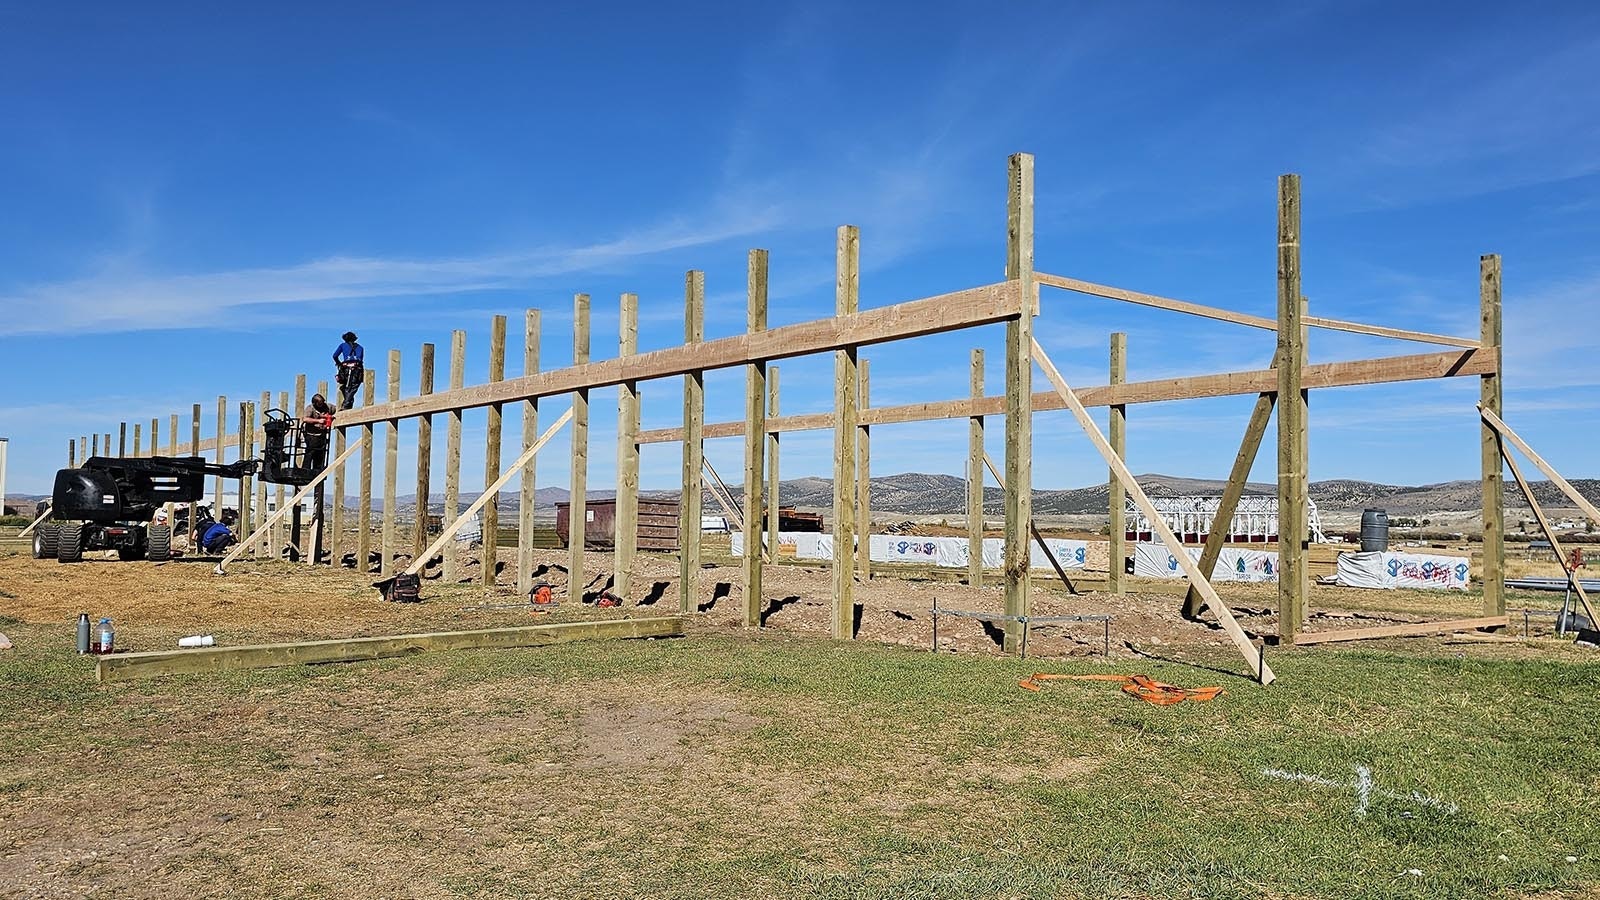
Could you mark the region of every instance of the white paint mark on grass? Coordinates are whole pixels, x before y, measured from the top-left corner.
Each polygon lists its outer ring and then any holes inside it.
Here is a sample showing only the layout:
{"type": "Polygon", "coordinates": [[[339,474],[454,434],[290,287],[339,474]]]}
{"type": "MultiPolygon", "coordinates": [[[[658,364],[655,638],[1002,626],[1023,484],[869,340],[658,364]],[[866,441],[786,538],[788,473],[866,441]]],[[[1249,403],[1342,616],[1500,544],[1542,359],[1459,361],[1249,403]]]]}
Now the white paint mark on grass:
{"type": "Polygon", "coordinates": [[[1318,775],[1268,768],[1262,770],[1261,774],[1270,778],[1325,787],[1354,790],[1355,798],[1354,815],[1359,818],[1365,818],[1373,795],[1407,802],[1423,807],[1437,809],[1448,815],[1456,815],[1459,811],[1458,805],[1413,791],[1405,793],[1377,787],[1369,767],[1357,764],[1354,768],[1354,778],[1349,781],[1342,781],[1318,775]]]}

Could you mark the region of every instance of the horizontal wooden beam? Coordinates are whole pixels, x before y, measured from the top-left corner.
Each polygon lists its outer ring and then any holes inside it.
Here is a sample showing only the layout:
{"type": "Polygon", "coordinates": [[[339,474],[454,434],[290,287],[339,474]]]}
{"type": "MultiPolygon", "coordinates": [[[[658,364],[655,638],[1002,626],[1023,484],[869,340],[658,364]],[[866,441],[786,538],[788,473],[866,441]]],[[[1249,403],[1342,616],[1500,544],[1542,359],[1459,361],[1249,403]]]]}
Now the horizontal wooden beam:
{"type": "MultiPolygon", "coordinates": [[[[1277,331],[1277,319],[1241,313],[1214,307],[1054,275],[1036,274],[1037,283],[1072,291],[1271,331],[1277,331]]],[[[1478,340],[1306,315],[1302,320],[1308,326],[1361,334],[1466,348],[1479,348],[1482,344],[1478,340]]]]}
{"type": "MultiPolygon", "coordinates": [[[[1303,368],[1303,381],[1307,388],[1333,388],[1485,374],[1495,372],[1494,354],[1480,350],[1466,350],[1317,364],[1303,368]]],[[[1276,394],[1277,385],[1276,369],[1268,369],[1194,376],[1076,389],[1079,399],[1086,408],[1240,395],[1276,394]]],[[[1004,414],[1005,397],[991,395],[980,400],[962,399],[870,408],[860,412],[861,425],[881,425],[1004,414]]],[[[833,420],[831,412],[772,417],[767,420],[767,433],[831,429],[833,420]]],[[[681,428],[664,428],[640,432],[640,443],[681,441],[681,428]]],[[[1067,408],[1063,400],[1054,391],[1033,394],[1034,412],[1067,408]]],[[[705,425],[705,438],[742,435],[743,422],[726,422],[705,425]]]]}
{"type": "Polygon", "coordinates": [[[1485,628],[1504,627],[1508,625],[1507,615],[1495,616],[1375,627],[1322,632],[1302,632],[1295,637],[1295,646],[1325,643],[1396,637],[1421,636],[1485,628]]]}
{"type": "Polygon", "coordinates": [[[656,616],[636,619],[610,620],[506,628],[231,647],[116,654],[98,658],[95,677],[101,682],[165,675],[290,666],[304,664],[358,661],[446,650],[528,647],[582,640],[678,636],[684,633],[681,618],[656,616]]]}

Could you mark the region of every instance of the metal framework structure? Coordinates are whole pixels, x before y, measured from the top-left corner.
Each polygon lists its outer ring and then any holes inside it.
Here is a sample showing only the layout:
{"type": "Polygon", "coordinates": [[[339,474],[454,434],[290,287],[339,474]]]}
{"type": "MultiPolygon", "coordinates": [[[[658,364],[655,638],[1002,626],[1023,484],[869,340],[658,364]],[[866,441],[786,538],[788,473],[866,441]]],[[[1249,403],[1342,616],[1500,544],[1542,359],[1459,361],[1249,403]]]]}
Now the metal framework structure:
{"type": "MultiPolygon", "coordinates": [[[[376,553],[383,573],[392,575],[403,552],[414,568],[443,549],[447,575],[460,567],[449,540],[464,523],[459,473],[463,414],[482,408],[487,418],[485,492],[468,512],[482,509],[485,534],[494,533],[497,491],[520,476],[522,523],[517,590],[529,589],[535,455],[556,430],[571,426],[571,527],[582,529],[587,483],[589,392],[619,386],[617,543],[609,566],[623,595],[630,590],[640,445],[676,441],[682,448],[678,609],[686,614],[702,600],[700,531],[705,439],[743,437],[743,510],[762,510],[777,480],[779,437],[789,431],[832,429],[834,442],[834,546],[848,548],[869,517],[870,433],[876,427],[940,419],[967,419],[970,431],[969,494],[981,495],[983,434],[988,417],[1004,416],[1004,587],[1007,651],[1020,649],[1019,620],[1032,614],[1029,563],[1034,415],[1053,410],[1069,410],[1108,465],[1112,523],[1121,525],[1127,499],[1181,563],[1190,582],[1187,612],[1210,612],[1263,683],[1274,677],[1251,639],[1207,580],[1241,500],[1244,484],[1277,407],[1277,518],[1289,540],[1280,542],[1278,639],[1323,639],[1301,631],[1307,612],[1306,542],[1312,535],[1307,487],[1307,398],[1310,390],[1453,377],[1477,378],[1481,386],[1485,616],[1503,624],[1502,438],[1513,436],[1501,420],[1500,259],[1484,255],[1480,267],[1480,335],[1469,339],[1311,316],[1300,278],[1300,182],[1293,174],[1278,179],[1278,311],[1272,319],[1037,271],[1034,259],[1034,161],[1017,153],[1008,162],[1005,281],[863,310],[859,298],[861,234],[853,225],[837,229],[835,316],[776,328],[767,328],[768,253],[752,249],[746,271],[748,312],[745,332],[707,339],[704,273],[690,270],[685,277],[685,340],[681,346],[641,353],[637,346],[638,296],[623,293],[618,354],[590,360],[590,296],[574,296],[574,364],[542,371],[538,360],[539,310],[526,312],[523,372],[511,377],[505,370],[506,317],[492,320],[487,383],[465,385],[465,333],[452,333],[448,388],[435,391],[432,344],[423,344],[417,393],[404,394],[399,350],[388,352],[385,402],[376,403],[376,372],[366,372],[364,407],[339,415],[329,471],[336,498],[346,497],[347,464],[359,452],[354,536],[342,501],[333,504],[328,537],[335,555],[351,549],[361,561],[376,553]],[[1126,337],[1113,334],[1107,384],[1070,387],[1034,337],[1034,318],[1059,306],[1055,298],[1041,303],[1041,287],[1169,310],[1275,334],[1276,354],[1269,368],[1144,381],[1126,380],[1126,337]],[[1193,561],[1124,465],[1127,409],[1142,403],[1233,395],[1257,397],[1226,487],[1214,508],[1201,560],[1193,561]],[[970,397],[886,406],[870,404],[862,347],[995,324],[1005,328],[1004,389],[987,394],[976,351],[970,397]],[[445,417],[444,533],[430,542],[424,515],[403,543],[396,518],[397,451],[402,425],[417,435],[417,496],[434,497],[430,450],[435,416],[445,417]],[[831,413],[780,415],[776,361],[829,353],[835,362],[835,403],[831,413]],[[1313,327],[1432,344],[1434,352],[1312,364],[1307,360],[1307,334],[1313,327]],[[704,374],[721,368],[745,373],[745,416],[737,422],[704,422],[704,374]],[[682,381],[682,427],[639,430],[640,383],[665,379],[682,381]],[[522,453],[503,467],[501,414],[508,403],[523,411],[522,453]],[[376,429],[385,437],[380,528],[373,529],[372,474],[376,429]],[[540,401],[566,395],[573,405],[541,436],[537,430],[540,401]],[[1109,440],[1086,411],[1099,405],[1111,408],[1109,440]],[[1035,369],[1045,375],[1049,391],[1034,392],[1035,369]]],[[[212,436],[202,440],[201,406],[193,406],[190,433],[180,447],[176,414],[162,436],[157,417],[142,445],[139,423],[117,452],[253,456],[269,391],[241,405],[235,430],[229,433],[227,400],[219,397],[212,436]]],[[[244,553],[276,559],[286,542],[282,514],[312,489],[311,484],[264,519],[265,488],[259,484],[241,519],[253,532],[218,571],[244,553]]],[[[833,560],[832,632],[838,638],[853,637],[853,593],[865,562],[843,553],[833,560]]],[[[762,602],[762,555],[745,553],[742,581],[744,622],[759,627],[762,602]]],[[[571,584],[583,585],[586,561],[581,531],[569,543],[571,584]]],[[[306,377],[300,374],[277,403],[297,413],[304,408],[306,377]]],[[[747,548],[763,545],[761,515],[740,522],[747,548]]],[[[68,462],[86,457],[88,437],[68,446],[68,462]]],[[[1113,559],[1126,552],[1122,527],[1111,532],[1113,559]]],[[[982,516],[969,516],[970,540],[981,541],[982,516]]],[[[1121,574],[1113,565],[1109,589],[1123,590],[1121,574]]],[[[494,565],[481,566],[485,586],[494,585],[494,565]]],[[[981,510],[981,496],[968,497],[969,510],[981,510]]]]}
{"type": "MultiPolygon", "coordinates": [[[[1196,496],[1150,498],[1151,502],[1167,526],[1186,543],[1203,543],[1218,520],[1217,513],[1223,503],[1223,496],[1196,496]]],[[[1247,494],[1238,499],[1222,540],[1227,542],[1242,543],[1272,543],[1278,540],[1278,504],[1275,495],[1247,494]]],[[[1140,541],[1154,539],[1149,521],[1135,503],[1129,499],[1124,508],[1124,514],[1132,524],[1124,532],[1128,538],[1140,541]]],[[[1306,501],[1308,531],[1311,542],[1323,543],[1327,540],[1320,526],[1320,519],[1315,501],[1308,497],[1306,501]]]]}

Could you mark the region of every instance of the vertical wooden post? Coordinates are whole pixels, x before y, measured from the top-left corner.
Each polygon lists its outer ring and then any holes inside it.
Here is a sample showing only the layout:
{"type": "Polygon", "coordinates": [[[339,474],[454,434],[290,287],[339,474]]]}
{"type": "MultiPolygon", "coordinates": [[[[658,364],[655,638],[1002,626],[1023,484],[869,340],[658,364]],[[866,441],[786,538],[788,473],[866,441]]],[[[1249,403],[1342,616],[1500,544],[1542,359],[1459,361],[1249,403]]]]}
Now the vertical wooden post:
{"type": "MultiPolygon", "coordinates": [[[[680,497],[680,565],[679,606],[681,614],[690,612],[697,593],[700,567],[704,399],[703,372],[695,371],[684,375],[684,419],[682,452],[682,485],[680,497]]],[[[692,270],[685,275],[685,345],[692,345],[704,341],[704,272],[692,270]]]]}
{"type": "Polygon", "coordinates": [[[77,468],[77,442],[72,439],[68,439],[68,468],[77,468]]]}
{"type": "MultiPolygon", "coordinates": [[[[88,437],[81,436],[78,441],[78,455],[81,460],[85,461],[89,458],[88,447],[88,437]]],[[[175,415],[173,419],[175,423],[177,418],[175,415]]]]}
{"type": "MultiPolygon", "coordinates": [[[[781,504],[779,462],[780,434],[774,430],[767,437],[767,517],[766,524],[768,544],[773,560],[777,560],[779,553],[780,516],[779,509],[781,504]]],[[[779,367],[771,364],[768,371],[768,416],[775,419],[779,414],[779,367]]]]}
{"type": "MultiPolygon", "coordinates": [[[[482,545],[479,578],[480,583],[485,590],[495,588],[498,550],[499,508],[497,489],[481,509],[482,545]]],[[[502,460],[503,404],[496,403],[488,406],[485,457],[485,490],[493,486],[501,473],[502,460]]],[[[505,376],[505,352],[507,328],[507,319],[503,314],[492,317],[490,339],[489,383],[503,381],[505,376]]]]}
{"type": "MultiPolygon", "coordinates": [[[[617,481],[615,511],[615,594],[626,599],[632,590],[632,569],[636,555],[639,501],[639,456],[638,433],[640,422],[638,384],[634,381],[623,381],[618,388],[618,414],[617,481]]],[[[624,293],[621,297],[621,315],[619,327],[619,355],[623,358],[635,355],[638,350],[638,298],[636,294],[624,293]]]]}
{"type": "MultiPolygon", "coordinates": [[[[313,517],[307,552],[302,555],[307,566],[316,566],[321,562],[325,550],[329,544],[329,529],[327,503],[327,480],[316,486],[313,493],[313,517]]],[[[325,380],[319,380],[315,393],[327,403],[329,392],[329,383],[325,380]]],[[[331,565],[335,554],[329,553],[329,562],[331,565]]]]}
{"type": "MultiPolygon", "coordinates": [[[[1483,607],[1485,615],[1503,615],[1505,611],[1504,580],[1504,547],[1502,438],[1497,430],[1485,422],[1481,424],[1481,458],[1483,541],[1483,607]]],[[[1495,253],[1480,257],[1480,338],[1484,351],[1493,355],[1495,363],[1494,373],[1480,376],[1480,404],[1498,417],[1502,415],[1502,385],[1500,375],[1502,356],[1502,300],[1501,257],[1495,253]]]]}
{"type": "MultiPolygon", "coordinates": [[[[302,518],[299,505],[295,509],[291,510],[287,518],[290,540],[294,547],[296,558],[304,560],[307,549],[302,533],[302,518]]],[[[306,408],[306,396],[307,376],[303,372],[295,377],[293,406],[289,408],[291,416],[298,421],[304,415],[306,408]]],[[[297,491],[288,491],[291,496],[297,491]]]]}
{"type": "MultiPolygon", "coordinates": [[[[397,518],[398,439],[399,423],[397,419],[390,419],[385,426],[385,455],[383,485],[383,508],[381,524],[381,546],[380,577],[386,577],[394,572],[394,557],[398,549],[397,518]]],[[[399,350],[393,349],[388,351],[387,366],[387,401],[392,404],[400,400],[401,384],[401,355],[399,350]]]]}
{"type": "Polygon", "coordinates": [[[100,453],[99,435],[94,433],[91,437],[91,455],[96,456],[102,455],[100,453]]]}
{"type": "MultiPolygon", "coordinates": [[[[1005,610],[1008,615],[1023,616],[1031,613],[1030,556],[1029,538],[1032,513],[1032,369],[1033,315],[1037,309],[1037,286],[1034,276],[1034,160],[1032,155],[1019,153],[1009,158],[1006,277],[1019,282],[1026,303],[1023,316],[1006,324],[1006,406],[1004,511],[1005,515],[1005,549],[1004,554],[1005,610]]],[[[1008,622],[1003,648],[1009,653],[1020,650],[1021,626],[1016,622],[1008,622]]]]}
{"type": "MultiPolygon", "coordinates": [[[[202,423],[202,405],[197,403],[192,405],[191,422],[191,435],[188,454],[192,457],[200,457],[199,447],[202,423]]],[[[196,516],[198,506],[197,502],[190,502],[188,509],[188,523],[187,528],[192,539],[197,520],[196,516]]],[[[189,545],[193,554],[198,554],[198,541],[192,541],[189,545]]],[[[220,514],[219,510],[215,513],[220,514]]]]}
{"type": "MultiPolygon", "coordinates": [[[[431,494],[432,414],[425,414],[418,417],[417,430],[417,456],[415,502],[415,516],[412,554],[413,562],[418,561],[430,542],[428,535],[429,503],[431,494]]],[[[434,390],[434,370],[435,344],[425,341],[421,346],[419,365],[419,396],[431,395],[434,390]]]]}
{"type": "MultiPolygon", "coordinates": [[[[1121,595],[1125,591],[1124,561],[1127,554],[1125,512],[1125,490],[1114,469],[1110,471],[1108,486],[1109,537],[1108,592],[1121,595]]],[[[1109,384],[1113,386],[1124,384],[1126,379],[1127,334],[1117,331],[1110,336],[1110,355],[1109,384]]],[[[1109,407],[1109,443],[1115,455],[1126,462],[1126,405],[1114,404],[1109,407]]]]}
{"type": "MultiPolygon", "coordinates": [[[[266,481],[258,477],[254,481],[254,490],[255,494],[254,505],[258,521],[264,521],[271,512],[267,502],[268,490],[266,481]]],[[[252,440],[253,442],[257,412],[261,423],[265,422],[267,412],[270,408],[270,392],[262,391],[258,403],[252,414],[252,440]]],[[[263,556],[270,541],[270,535],[263,535],[250,550],[257,557],[263,556]]],[[[243,532],[247,535],[253,534],[254,530],[243,532]]]]}
{"type": "MultiPolygon", "coordinates": [[[[871,580],[870,544],[871,524],[870,484],[871,478],[870,451],[870,426],[862,424],[858,427],[857,438],[858,459],[857,464],[857,520],[859,535],[857,554],[857,570],[860,578],[871,580]]],[[[868,408],[870,400],[869,387],[870,361],[862,358],[859,362],[859,392],[858,413],[868,408]]]]}
{"type": "Polygon", "coordinates": [[[128,426],[126,422],[122,422],[119,426],[118,457],[128,457],[128,426]]]}
{"type": "MultiPolygon", "coordinates": [[[[253,502],[253,484],[255,476],[247,474],[241,477],[239,484],[239,535],[246,536],[253,533],[256,517],[253,502]]],[[[255,455],[254,428],[254,404],[249,401],[242,401],[239,406],[239,453],[241,459],[253,459],[255,455]]]]}
{"type": "MultiPolygon", "coordinates": [[[[220,465],[225,462],[225,441],[227,418],[227,404],[225,396],[218,396],[217,401],[217,407],[215,441],[215,462],[220,465]]],[[[213,494],[214,498],[213,514],[218,522],[223,521],[224,505],[224,479],[219,475],[214,478],[213,494]]]]}
{"type": "MultiPolygon", "coordinates": [[[[533,558],[537,484],[535,456],[522,468],[519,497],[517,574],[517,592],[519,596],[527,597],[533,591],[533,558]]],[[[540,366],[541,312],[537,309],[527,309],[525,313],[525,333],[523,374],[529,376],[539,372],[540,366]]],[[[525,453],[538,439],[538,399],[523,401],[522,414],[522,449],[525,453]]]]}
{"type": "MultiPolygon", "coordinates": [[[[857,402],[859,393],[857,348],[851,347],[835,351],[835,440],[833,524],[833,597],[830,633],[837,639],[854,638],[854,579],[857,445],[858,429],[857,402]]],[[[838,228],[836,240],[836,316],[855,314],[859,308],[859,227],[846,225],[838,228]]]]}
{"type": "MultiPolygon", "coordinates": [[[[764,497],[765,482],[763,468],[766,434],[766,362],[747,364],[745,443],[743,562],[744,623],[746,627],[759,627],[763,593],[763,510],[774,504],[764,497]]],[[[767,330],[768,308],[769,255],[765,249],[749,250],[747,265],[747,332],[753,334],[767,330]]],[[[770,544],[772,554],[777,554],[776,541],[770,544]]]]}
{"type": "Polygon", "coordinates": [[[137,422],[133,424],[132,456],[136,458],[142,456],[142,442],[141,440],[142,424],[137,422]]]}
{"type": "MultiPolygon", "coordinates": [[[[984,489],[985,483],[984,460],[985,455],[984,416],[969,416],[969,455],[967,463],[967,486],[966,509],[969,560],[968,583],[971,587],[981,587],[983,576],[984,489]]],[[[980,347],[971,350],[970,373],[970,396],[975,401],[984,398],[985,352],[980,347]]]]}
{"type": "MultiPolygon", "coordinates": [[[[460,516],[460,499],[459,488],[462,430],[462,409],[453,409],[447,415],[447,435],[443,521],[444,526],[447,530],[460,516]]],[[[464,385],[466,335],[464,331],[452,330],[449,390],[461,390],[464,385]]],[[[452,540],[446,545],[443,556],[443,579],[454,584],[459,578],[460,559],[459,542],[452,540]]]]}
{"type": "Polygon", "coordinates": [[[1306,305],[1301,291],[1300,245],[1301,227],[1300,179],[1296,174],[1280,175],[1278,217],[1278,319],[1277,342],[1278,378],[1278,442],[1279,590],[1278,630],[1281,642],[1292,644],[1301,629],[1308,589],[1308,572],[1305,558],[1308,527],[1308,482],[1307,397],[1301,378],[1306,359],[1304,318],[1306,305]]]}
{"type": "Polygon", "coordinates": [[[159,418],[152,418],[149,433],[149,456],[156,456],[160,454],[159,445],[159,418]]]}
{"type": "MultiPolygon", "coordinates": [[[[174,457],[178,456],[179,440],[178,442],[179,417],[176,413],[169,416],[168,440],[169,444],[168,451],[168,456],[174,457]]],[[[174,534],[176,534],[176,505],[168,502],[165,506],[169,521],[174,527],[174,534]]],[[[82,455],[80,447],[80,456],[82,455]]]]}
{"type": "MultiPolygon", "coordinates": [[[[588,388],[573,392],[573,417],[571,429],[571,483],[569,501],[569,595],[576,600],[581,600],[584,584],[584,549],[586,538],[586,514],[589,396],[588,388]]],[[[574,341],[573,362],[574,366],[586,364],[590,358],[590,296],[579,292],[574,297],[574,341]]]]}
{"type": "MultiPolygon", "coordinates": [[[[271,530],[271,551],[274,559],[282,557],[285,545],[286,537],[289,533],[285,517],[280,517],[271,530]]],[[[285,508],[287,496],[285,485],[277,484],[275,492],[275,510],[281,510],[285,508]]],[[[289,403],[289,392],[280,390],[278,397],[278,408],[290,416],[295,415],[289,403]]]]}
{"type": "MultiPolygon", "coordinates": [[[[369,572],[372,544],[372,484],[374,441],[374,426],[371,422],[361,425],[361,447],[358,491],[356,571],[362,573],[369,572]]],[[[370,408],[375,403],[376,371],[367,367],[363,373],[363,408],[370,408]]]]}

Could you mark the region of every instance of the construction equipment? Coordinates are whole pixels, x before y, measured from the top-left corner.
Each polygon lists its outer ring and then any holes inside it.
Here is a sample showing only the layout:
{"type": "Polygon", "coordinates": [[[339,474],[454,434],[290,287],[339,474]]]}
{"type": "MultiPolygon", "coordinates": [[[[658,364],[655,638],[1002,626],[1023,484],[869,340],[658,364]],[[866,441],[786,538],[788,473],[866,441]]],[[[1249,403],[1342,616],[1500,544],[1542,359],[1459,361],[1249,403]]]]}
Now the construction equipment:
{"type": "Polygon", "coordinates": [[[235,479],[259,473],[264,481],[292,485],[307,485],[326,464],[327,431],[306,426],[279,410],[269,410],[265,427],[267,438],[262,460],[249,459],[227,464],[212,463],[201,457],[90,457],[78,467],[58,470],[55,480],[49,521],[39,524],[34,533],[34,558],[55,558],[62,563],[79,562],[87,551],[115,550],[121,560],[165,561],[171,558],[172,525],[150,523],[157,509],[169,504],[190,504],[204,499],[207,476],[235,479]]]}

